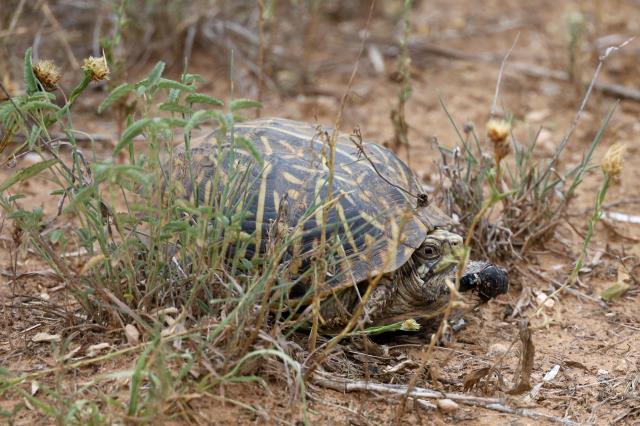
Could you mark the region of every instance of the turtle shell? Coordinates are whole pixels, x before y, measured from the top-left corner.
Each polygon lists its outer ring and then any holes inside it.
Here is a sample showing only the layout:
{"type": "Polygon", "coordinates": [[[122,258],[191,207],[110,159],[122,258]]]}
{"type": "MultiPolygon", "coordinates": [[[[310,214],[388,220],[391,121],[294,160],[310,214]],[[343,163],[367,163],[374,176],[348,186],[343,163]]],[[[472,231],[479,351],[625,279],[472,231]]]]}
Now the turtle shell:
{"type": "Polygon", "coordinates": [[[247,188],[241,193],[251,195],[243,201],[247,215],[242,224],[243,230],[253,235],[257,243],[246,255],[251,256],[257,250],[268,251],[270,234],[276,221],[283,222],[286,229],[297,237],[283,261],[298,263],[296,269],[301,272],[308,268],[321,242],[323,214],[327,214],[325,233],[328,252],[332,253],[325,290],[329,292],[362,282],[380,273],[393,272],[407,262],[432,229],[450,226],[450,219],[436,207],[426,203],[419,203],[417,196],[423,192],[417,176],[392,151],[375,144],[360,141],[352,135],[339,134],[335,148],[334,173],[332,183],[332,202],[325,206],[329,184],[329,140],[332,129],[312,124],[282,119],[259,119],[234,125],[234,139],[242,138],[243,143],[216,143],[211,136],[192,147],[188,161],[183,145],[175,151],[174,177],[183,181],[186,198],[195,195],[200,202],[208,202],[214,194],[212,182],[217,164],[221,164],[224,173],[248,166],[247,188]],[[219,151],[234,145],[236,156],[221,156],[219,151]],[[256,152],[263,162],[251,161],[256,152]]]}

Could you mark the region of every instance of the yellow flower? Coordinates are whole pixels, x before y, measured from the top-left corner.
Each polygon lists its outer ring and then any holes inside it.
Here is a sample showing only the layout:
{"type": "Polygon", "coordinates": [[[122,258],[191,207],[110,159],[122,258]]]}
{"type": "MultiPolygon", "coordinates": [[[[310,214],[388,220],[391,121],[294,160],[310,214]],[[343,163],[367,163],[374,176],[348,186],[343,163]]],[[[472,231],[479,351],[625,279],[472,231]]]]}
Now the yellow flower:
{"type": "Polygon", "coordinates": [[[96,58],[91,56],[85,59],[83,65],[83,69],[90,77],[94,81],[109,80],[109,74],[110,72],[105,56],[96,58]]]}
{"type": "Polygon", "coordinates": [[[61,76],[59,69],[55,64],[55,63],[49,60],[43,60],[36,63],[33,67],[33,71],[36,77],[40,82],[45,90],[52,91],[56,89],[61,76]]]}
{"type": "Polygon", "coordinates": [[[401,324],[400,330],[405,331],[416,331],[420,330],[421,327],[419,323],[414,319],[409,319],[404,321],[403,320],[402,326],[401,324]]]}
{"type": "Polygon", "coordinates": [[[602,161],[601,165],[602,171],[615,181],[619,180],[621,172],[622,172],[624,156],[627,149],[627,144],[617,143],[611,146],[607,151],[602,161]]]}

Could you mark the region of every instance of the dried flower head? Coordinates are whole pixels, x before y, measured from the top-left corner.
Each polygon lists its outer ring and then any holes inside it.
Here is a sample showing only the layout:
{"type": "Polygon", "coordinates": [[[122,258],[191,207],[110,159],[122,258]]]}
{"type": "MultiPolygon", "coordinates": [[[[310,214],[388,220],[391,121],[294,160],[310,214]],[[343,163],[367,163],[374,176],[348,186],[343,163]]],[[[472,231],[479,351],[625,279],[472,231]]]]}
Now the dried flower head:
{"type": "Polygon", "coordinates": [[[33,67],[33,71],[36,77],[42,85],[44,89],[48,91],[52,91],[56,89],[58,83],[61,78],[61,74],[58,67],[55,64],[55,63],[49,60],[43,60],[36,63],[33,67]]]}
{"type": "Polygon", "coordinates": [[[624,156],[627,149],[627,145],[622,143],[616,143],[609,148],[606,153],[602,161],[601,165],[603,172],[615,181],[619,180],[623,165],[624,156]]]}
{"type": "Polygon", "coordinates": [[[85,59],[82,67],[85,72],[90,76],[91,80],[95,81],[108,80],[110,71],[105,57],[104,56],[96,58],[91,56],[85,59]]]}
{"type": "Polygon", "coordinates": [[[410,319],[403,321],[403,322],[400,328],[403,331],[416,331],[420,330],[421,327],[419,323],[414,319],[410,319]]]}
{"type": "Polygon", "coordinates": [[[497,119],[492,119],[488,121],[486,126],[487,130],[487,134],[490,140],[495,143],[507,139],[508,136],[511,129],[510,123],[505,120],[497,119]]]}
{"type": "Polygon", "coordinates": [[[486,126],[488,139],[489,138],[494,146],[494,157],[497,164],[510,153],[510,145],[507,139],[511,129],[511,124],[504,120],[490,119],[486,126]]]}

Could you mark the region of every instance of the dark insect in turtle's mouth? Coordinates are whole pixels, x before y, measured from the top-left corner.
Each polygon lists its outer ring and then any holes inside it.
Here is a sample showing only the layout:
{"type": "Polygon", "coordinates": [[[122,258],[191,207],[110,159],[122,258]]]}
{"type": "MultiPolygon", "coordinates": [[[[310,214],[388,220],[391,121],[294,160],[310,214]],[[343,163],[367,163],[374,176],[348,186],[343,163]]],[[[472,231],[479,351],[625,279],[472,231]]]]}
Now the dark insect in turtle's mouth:
{"type": "Polygon", "coordinates": [[[483,302],[485,302],[508,291],[508,273],[503,269],[491,264],[485,264],[481,267],[472,264],[460,281],[460,291],[464,292],[471,291],[476,291],[483,302]]]}

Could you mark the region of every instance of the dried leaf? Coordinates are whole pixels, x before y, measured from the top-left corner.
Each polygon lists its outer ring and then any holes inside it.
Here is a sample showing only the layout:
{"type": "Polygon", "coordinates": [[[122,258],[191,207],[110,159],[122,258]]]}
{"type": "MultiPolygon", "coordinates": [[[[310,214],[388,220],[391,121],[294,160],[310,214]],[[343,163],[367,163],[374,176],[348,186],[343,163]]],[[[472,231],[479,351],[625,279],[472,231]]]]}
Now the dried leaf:
{"type": "Polygon", "coordinates": [[[519,331],[522,348],[521,355],[518,380],[516,386],[511,390],[507,392],[510,394],[519,394],[531,390],[531,375],[534,363],[535,349],[532,338],[532,332],[529,327],[528,320],[524,320],[519,323],[519,331]]]}
{"type": "Polygon", "coordinates": [[[108,343],[105,342],[93,345],[92,345],[87,348],[86,355],[89,357],[93,357],[105,349],[109,348],[111,345],[108,343]]]}
{"type": "Polygon", "coordinates": [[[552,381],[557,375],[560,369],[560,365],[556,364],[547,372],[543,378],[543,381],[548,382],[552,381]]]}
{"type": "Polygon", "coordinates": [[[61,341],[61,336],[58,334],[51,334],[44,332],[40,332],[42,333],[37,333],[34,337],[33,335],[32,341],[37,343],[42,342],[57,342],[61,341]]]}
{"type": "Polygon", "coordinates": [[[590,371],[590,369],[585,365],[577,361],[569,360],[567,360],[563,362],[564,366],[569,367],[578,368],[582,369],[586,371],[590,371]]]}
{"type": "Polygon", "coordinates": [[[491,367],[485,367],[478,369],[474,370],[465,376],[464,381],[463,387],[464,391],[468,391],[476,387],[482,379],[486,377],[491,371],[491,367]]]}

